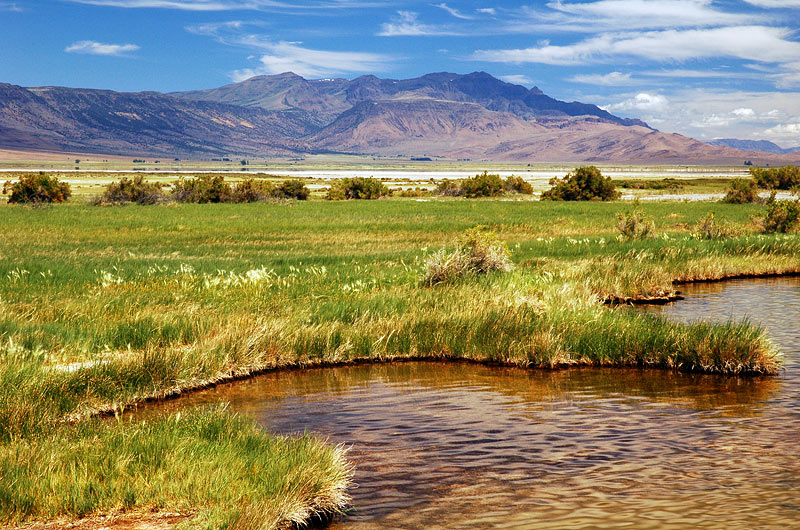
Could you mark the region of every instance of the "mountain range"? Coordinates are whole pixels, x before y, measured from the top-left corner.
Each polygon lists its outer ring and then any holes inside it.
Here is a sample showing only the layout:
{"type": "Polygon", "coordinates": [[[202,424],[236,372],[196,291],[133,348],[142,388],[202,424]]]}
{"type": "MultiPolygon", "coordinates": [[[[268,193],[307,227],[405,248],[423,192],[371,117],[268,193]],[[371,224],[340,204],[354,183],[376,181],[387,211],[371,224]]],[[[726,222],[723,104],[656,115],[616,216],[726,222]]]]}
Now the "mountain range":
{"type": "Polygon", "coordinates": [[[0,149],[85,152],[106,154],[205,157],[222,155],[267,157],[322,153],[533,161],[537,162],[608,161],[678,163],[743,163],[744,157],[758,161],[782,159],[779,155],[714,146],[681,135],[661,133],[640,120],[618,117],[592,104],[558,101],[539,90],[504,82],[482,71],[469,74],[435,73],[408,80],[381,79],[370,74],[352,80],[334,79],[308,80],[291,72],[254,78],[213,89],[171,93],[145,92],[132,93],[48,86],[27,88],[0,82],[0,149]]]}
{"type": "Polygon", "coordinates": [[[800,146],[789,148],[783,148],[772,142],[765,140],[745,140],[739,139],[727,138],[725,139],[719,139],[708,142],[711,145],[732,147],[737,149],[759,151],[777,154],[788,154],[800,152],[800,146]]]}

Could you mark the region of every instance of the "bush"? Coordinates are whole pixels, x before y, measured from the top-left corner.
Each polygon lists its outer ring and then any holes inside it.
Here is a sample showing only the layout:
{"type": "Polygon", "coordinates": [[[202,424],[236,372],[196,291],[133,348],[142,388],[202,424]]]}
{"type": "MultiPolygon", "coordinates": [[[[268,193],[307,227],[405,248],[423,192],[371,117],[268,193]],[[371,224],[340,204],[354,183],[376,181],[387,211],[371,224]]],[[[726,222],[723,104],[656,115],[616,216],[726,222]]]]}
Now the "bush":
{"type": "Polygon", "coordinates": [[[522,177],[514,176],[513,175],[506,178],[504,182],[504,188],[506,192],[524,194],[528,195],[533,194],[533,188],[531,184],[525,181],[522,177]]]}
{"type": "Polygon", "coordinates": [[[234,202],[239,203],[247,203],[261,201],[265,200],[271,197],[275,194],[275,187],[270,181],[258,180],[249,178],[236,183],[231,189],[230,199],[234,202]]]}
{"type": "Polygon", "coordinates": [[[441,283],[449,283],[471,274],[485,274],[492,271],[509,272],[513,267],[510,257],[510,252],[506,244],[498,239],[494,233],[481,231],[477,228],[468,230],[458,239],[456,248],[450,252],[445,249],[441,249],[426,259],[423,280],[424,284],[430,286],[441,283]]]}
{"type": "Polygon", "coordinates": [[[140,175],[130,179],[124,177],[120,180],[107,185],[104,193],[94,201],[97,204],[120,204],[133,203],[145,205],[155,204],[165,199],[162,189],[162,184],[148,182],[140,175]]]}
{"type": "Polygon", "coordinates": [[[544,192],[541,198],[545,200],[578,201],[590,200],[597,201],[605,201],[619,198],[620,194],[616,189],[610,177],[603,177],[599,169],[593,166],[580,167],[569,173],[562,179],[555,177],[550,180],[551,189],[544,192]]]}
{"type": "Polygon", "coordinates": [[[784,233],[788,232],[797,226],[800,218],[800,200],[784,200],[776,201],[773,194],[767,204],[767,210],[764,217],[761,221],[763,232],[768,233],[784,233]]]}
{"type": "Polygon", "coordinates": [[[504,194],[504,184],[499,175],[495,174],[489,174],[485,170],[484,173],[467,179],[462,182],[460,186],[462,195],[468,198],[487,197],[495,197],[504,194]]]}
{"type": "Polygon", "coordinates": [[[309,190],[300,179],[293,179],[291,180],[287,180],[278,185],[273,192],[273,196],[277,198],[288,199],[307,200],[310,194],[309,190]]]}
{"type": "Polygon", "coordinates": [[[638,209],[635,204],[633,211],[617,214],[617,222],[616,226],[622,237],[628,240],[635,240],[651,238],[655,236],[655,225],[653,219],[645,214],[642,210],[638,209]]]}
{"type": "Polygon", "coordinates": [[[721,202],[735,204],[754,203],[758,198],[758,188],[754,179],[748,179],[738,178],[731,181],[729,188],[726,194],[721,200],[721,202]]]}
{"type": "Polygon", "coordinates": [[[458,182],[445,179],[437,184],[435,191],[436,195],[447,196],[462,196],[462,191],[461,187],[458,182]]]}
{"type": "Polygon", "coordinates": [[[367,178],[357,177],[341,179],[333,182],[330,187],[326,195],[326,199],[331,200],[364,199],[376,199],[390,195],[390,189],[377,179],[371,177],[367,178]]]}
{"type": "Polygon", "coordinates": [[[695,238],[707,240],[718,239],[725,239],[731,237],[735,237],[739,235],[738,230],[730,223],[723,219],[717,219],[713,211],[710,211],[706,216],[701,219],[693,229],[692,233],[695,238]]]}
{"type": "Polygon", "coordinates": [[[174,181],[171,195],[173,199],[179,202],[194,203],[210,203],[231,202],[232,198],[232,190],[230,185],[226,182],[222,176],[205,176],[197,178],[187,179],[181,178],[175,182],[174,181]]]}
{"type": "Polygon", "coordinates": [[[54,203],[66,201],[71,195],[71,190],[69,184],[60,182],[56,177],[41,172],[37,174],[28,174],[21,176],[17,182],[6,181],[3,187],[3,194],[11,194],[8,200],[9,203],[32,203],[36,204],[45,203],[54,203]]]}
{"type": "Polygon", "coordinates": [[[750,167],[749,171],[754,178],[758,186],[769,189],[773,189],[790,190],[800,186],[800,168],[790,165],[777,168],[770,168],[750,167]]]}

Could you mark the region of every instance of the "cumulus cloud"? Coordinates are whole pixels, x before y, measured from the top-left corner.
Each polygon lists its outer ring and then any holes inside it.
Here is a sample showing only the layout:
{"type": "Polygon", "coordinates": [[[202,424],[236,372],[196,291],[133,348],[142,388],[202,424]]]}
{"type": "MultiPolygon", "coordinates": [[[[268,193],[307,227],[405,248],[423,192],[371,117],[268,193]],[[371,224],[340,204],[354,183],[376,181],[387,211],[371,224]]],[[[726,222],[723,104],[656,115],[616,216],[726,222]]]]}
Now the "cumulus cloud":
{"type": "Polygon", "coordinates": [[[785,147],[791,147],[800,146],[800,122],[776,125],[763,131],[763,136],[767,138],[780,142],[782,142],[785,147]]]}
{"type": "Polygon", "coordinates": [[[732,114],[739,117],[746,118],[755,116],[755,112],[752,108],[747,108],[741,107],[743,108],[738,108],[731,111],[732,114]]]}
{"type": "Polygon", "coordinates": [[[643,92],[637,94],[633,97],[614,104],[601,107],[611,112],[618,111],[629,111],[633,110],[644,111],[661,111],[667,109],[669,102],[665,96],[658,94],[651,94],[643,92]]]}
{"type": "Polygon", "coordinates": [[[139,50],[140,46],[133,44],[107,44],[94,41],[85,40],[76,42],[65,48],[65,51],[69,53],[76,53],[97,55],[110,56],[122,56],[129,52],[133,52],[139,50]]]}
{"type": "Polygon", "coordinates": [[[570,80],[581,83],[597,85],[612,86],[620,86],[633,84],[637,82],[631,78],[631,74],[626,74],[615,71],[607,74],[582,74],[574,75],[570,80]]]}
{"type": "Polygon", "coordinates": [[[260,42],[259,47],[269,52],[259,58],[260,65],[255,68],[249,68],[237,70],[232,73],[233,80],[238,82],[256,75],[275,74],[291,71],[304,77],[317,78],[346,73],[371,73],[385,70],[391,62],[392,58],[383,54],[360,52],[350,52],[315,50],[302,47],[299,43],[287,42],[270,43],[260,42]]]}

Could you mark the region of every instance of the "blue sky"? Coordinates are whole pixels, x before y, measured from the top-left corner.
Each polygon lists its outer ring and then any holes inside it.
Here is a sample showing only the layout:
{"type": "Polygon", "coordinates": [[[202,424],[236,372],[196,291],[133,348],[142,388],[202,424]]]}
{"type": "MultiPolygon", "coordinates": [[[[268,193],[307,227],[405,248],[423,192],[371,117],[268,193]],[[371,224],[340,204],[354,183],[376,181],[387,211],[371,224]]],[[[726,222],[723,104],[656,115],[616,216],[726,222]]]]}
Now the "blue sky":
{"type": "Polygon", "coordinates": [[[132,91],[147,90],[172,91],[214,87],[254,75],[293,71],[308,78],[353,77],[368,73],[401,79],[436,71],[468,72],[482,70],[509,81],[539,88],[555,98],[595,103],[619,115],[641,118],[662,131],[683,133],[701,139],[733,137],[771,140],[783,146],[800,146],[800,0],[616,0],[529,2],[334,0],[0,0],[0,81],[26,86],[59,85],[132,91]]]}

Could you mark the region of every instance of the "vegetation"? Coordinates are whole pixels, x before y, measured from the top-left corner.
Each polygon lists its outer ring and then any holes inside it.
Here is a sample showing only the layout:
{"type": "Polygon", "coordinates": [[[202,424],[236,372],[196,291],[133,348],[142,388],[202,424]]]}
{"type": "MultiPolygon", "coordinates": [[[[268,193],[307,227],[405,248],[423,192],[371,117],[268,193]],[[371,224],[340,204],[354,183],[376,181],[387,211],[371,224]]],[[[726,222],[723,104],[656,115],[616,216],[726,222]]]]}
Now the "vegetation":
{"type": "Polygon", "coordinates": [[[16,182],[6,181],[3,187],[3,194],[10,194],[8,201],[10,203],[24,203],[28,204],[55,203],[66,201],[71,196],[71,190],[69,184],[60,182],[56,177],[40,172],[39,173],[23,174],[16,182]]]}
{"type": "Polygon", "coordinates": [[[667,177],[667,178],[658,179],[636,180],[619,180],[615,181],[616,185],[622,188],[627,189],[652,190],[664,190],[679,191],[684,189],[684,183],[677,179],[667,177]]]}
{"type": "Polygon", "coordinates": [[[341,179],[333,182],[328,191],[326,197],[329,200],[368,199],[378,199],[390,195],[390,189],[379,180],[371,177],[367,178],[357,177],[341,179]]]}
{"type": "Polygon", "coordinates": [[[445,179],[437,185],[436,194],[446,196],[462,196],[467,198],[496,197],[509,193],[532,194],[533,190],[532,186],[520,177],[510,176],[504,180],[497,174],[490,174],[485,171],[482,173],[461,181],[452,181],[445,179]]]}
{"type": "Polygon", "coordinates": [[[739,204],[752,203],[758,201],[758,187],[755,180],[751,179],[735,179],[730,182],[729,188],[726,194],[721,200],[722,202],[732,204],[739,204]]]}
{"type": "Polygon", "coordinates": [[[484,274],[494,271],[509,272],[513,267],[510,258],[510,251],[505,243],[499,240],[494,233],[482,231],[478,227],[466,231],[457,241],[456,248],[449,252],[444,248],[426,258],[423,279],[423,284],[430,286],[441,283],[449,283],[461,279],[467,275],[484,274]]]}
{"type": "Polygon", "coordinates": [[[800,221],[800,200],[776,200],[773,194],[767,204],[767,209],[762,221],[761,221],[764,233],[786,233],[794,229],[800,221]]]}
{"type": "Polygon", "coordinates": [[[57,514],[81,517],[99,512],[149,510],[177,512],[192,516],[194,527],[258,529],[276,528],[289,522],[303,524],[316,512],[337,512],[347,504],[346,488],[350,483],[351,471],[341,447],[328,447],[320,440],[307,436],[289,438],[267,434],[250,420],[217,408],[168,415],[149,420],[89,421],[42,432],[32,439],[16,440],[0,447],[0,515],[6,522],[17,523],[33,518],[48,518],[57,514]]]}
{"type": "Polygon", "coordinates": [[[800,270],[800,235],[755,233],[751,219],[763,206],[718,204],[714,207],[743,233],[739,237],[706,240],[693,237],[692,229],[708,212],[708,204],[659,203],[638,205],[662,237],[627,241],[616,239],[615,204],[515,201],[437,201],[371,201],[246,204],[178,204],[168,208],[98,208],[76,203],[41,209],[2,207],[0,257],[0,519],[15,522],[116,510],[177,509],[191,517],[193,526],[270,527],[288,488],[299,496],[296,506],[317,509],[308,499],[325,499],[324,491],[337,491],[348,471],[333,447],[317,453],[318,441],[260,435],[242,421],[221,411],[140,422],[86,421],[86,415],[267,369],[355,361],[433,357],[549,367],[580,365],[646,366],[725,374],[776,373],[781,359],[760,328],[751,324],[687,324],[602,306],[601,301],[660,298],[674,291],[672,281],[800,270]],[[429,281],[428,248],[436,248],[478,225],[488,229],[463,234],[456,244],[471,266],[459,281],[429,281]],[[267,447],[273,439],[286,446],[288,468],[270,473],[282,463],[267,447]],[[314,477],[319,487],[290,486],[296,477],[314,477]],[[205,432],[236,432],[227,445],[205,432]],[[96,467],[109,478],[88,472],[84,462],[96,467]],[[209,438],[221,447],[210,455],[209,438]]]}
{"type": "Polygon", "coordinates": [[[749,170],[759,187],[770,189],[790,190],[794,188],[800,187],[800,168],[790,165],[782,167],[772,168],[750,167],[749,170]]]}
{"type": "Polygon", "coordinates": [[[655,224],[653,219],[645,214],[639,207],[638,202],[634,204],[633,209],[624,213],[617,213],[617,227],[623,239],[632,240],[638,240],[650,238],[655,236],[655,224]]]}
{"type": "Polygon", "coordinates": [[[541,198],[545,200],[568,201],[607,201],[619,198],[620,195],[610,177],[603,177],[599,169],[594,166],[582,166],[569,173],[562,179],[555,177],[550,180],[551,189],[544,192],[541,198]]]}
{"type": "Polygon", "coordinates": [[[693,234],[696,238],[708,240],[715,239],[724,239],[738,236],[741,233],[732,224],[721,218],[717,219],[713,211],[709,211],[705,217],[701,218],[694,228],[693,234]]]}
{"type": "Polygon", "coordinates": [[[95,204],[120,204],[133,203],[146,205],[149,204],[155,204],[166,199],[161,188],[164,187],[159,183],[152,183],[145,180],[143,176],[138,175],[130,179],[123,177],[119,182],[113,182],[107,185],[105,191],[100,197],[96,199],[95,204]]]}

